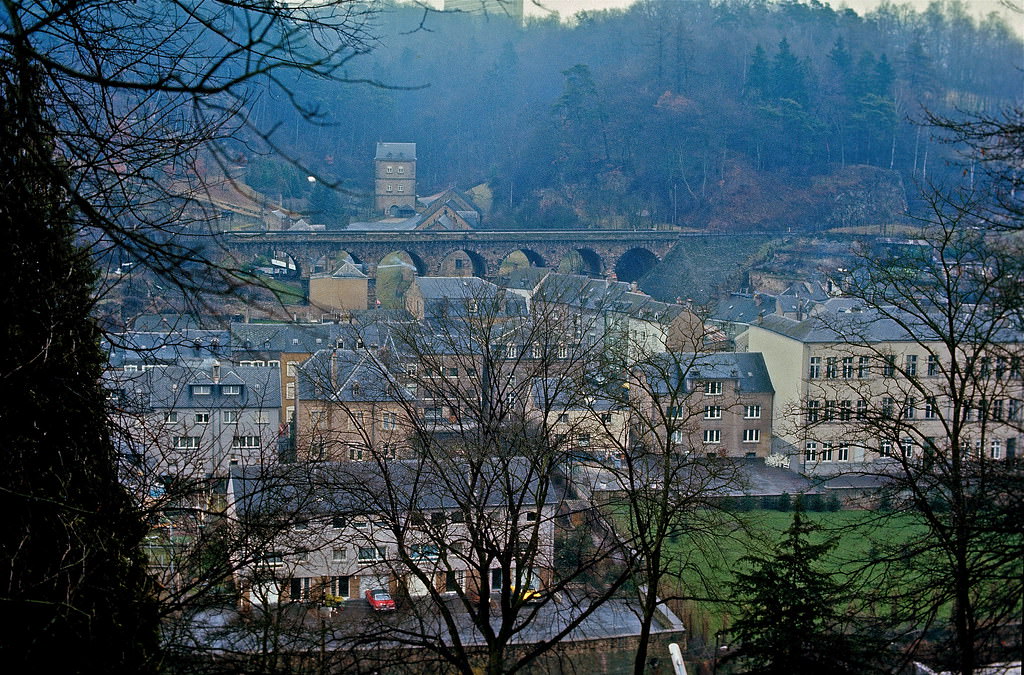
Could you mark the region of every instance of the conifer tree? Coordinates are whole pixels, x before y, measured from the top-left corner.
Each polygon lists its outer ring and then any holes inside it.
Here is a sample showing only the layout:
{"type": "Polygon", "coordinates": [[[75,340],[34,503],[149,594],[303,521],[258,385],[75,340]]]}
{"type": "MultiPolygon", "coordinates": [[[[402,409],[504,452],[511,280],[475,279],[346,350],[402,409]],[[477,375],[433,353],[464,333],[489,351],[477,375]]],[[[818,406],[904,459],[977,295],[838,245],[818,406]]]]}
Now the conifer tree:
{"type": "Polygon", "coordinates": [[[777,550],[772,553],[745,556],[742,560],[748,567],[748,571],[738,573],[731,589],[740,604],[740,612],[730,631],[737,646],[722,662],[738,662],[743,673],[762,675],[790,675],[798,673],[860,673],[871,672],[866,656],[869,652],[864,639],[844,630],[844,608],[847,598],[837,581],[820,567],[821,560],[834,548],[834,542],[812,543],[812,537],[821,529],[805,517],[801,501],[797,500],[792,522],[777,550]]]}
{"type": "Polygon", "coordinates": [[[0,223],[6,235],[0,268],[4,358],[0,376],[8,395],[0,411],[0,440],[7,458],[0,480],[0,605],[7,620],[0,646],[0,661],[9,672],[71,672],[146,673],[154,668],[157,614],[148,587],[139,543],[145,531],[117,474],[116,452],[106,425],[105,396],[100,381],[105,359],[99,343],[99,331],[89,316],[96,277],[91,257],[74,243],[73,208],[68,202],[65,181],[41,104],[43,93],[35,69],[14,67],[6,58],[0,62],[0,174],[6,190],[0,205],[0,223]]]}

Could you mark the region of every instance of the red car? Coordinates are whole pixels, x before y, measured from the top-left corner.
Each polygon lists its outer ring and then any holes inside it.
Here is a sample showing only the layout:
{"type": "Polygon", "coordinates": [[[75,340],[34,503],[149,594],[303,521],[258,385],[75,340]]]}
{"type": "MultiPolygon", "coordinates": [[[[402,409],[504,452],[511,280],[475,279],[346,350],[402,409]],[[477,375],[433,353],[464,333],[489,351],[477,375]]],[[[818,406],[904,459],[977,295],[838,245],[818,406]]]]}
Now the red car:
{"type": "Polygon", "coordinates": [[[395,603],[388,592],[382,589],[373,589],[365,591],[365,597],[372,609],[376,611],[391,611],[396,609],[395,603]]]}

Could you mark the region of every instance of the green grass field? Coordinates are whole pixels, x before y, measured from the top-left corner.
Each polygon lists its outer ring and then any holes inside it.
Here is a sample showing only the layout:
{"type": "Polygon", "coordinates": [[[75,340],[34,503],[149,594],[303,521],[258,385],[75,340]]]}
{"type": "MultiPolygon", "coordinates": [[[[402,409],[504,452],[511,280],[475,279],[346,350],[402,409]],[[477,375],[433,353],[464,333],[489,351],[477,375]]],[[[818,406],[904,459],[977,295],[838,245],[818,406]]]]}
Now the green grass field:
{"type": "MultiPolygon", "coordinates": [[[[670,544],[670,555],[684,563],[680,572],[662,593],[668,597],[674,592],[697,599],[674,603],[673,609],[682,614],[691,634],[702,634],[707,640],[730,623],[729,585],[738,569],[746,569],[743,556],[768,552],[783,539],[793,517],[791,512],[756,510],[738,513],[736,523],[722,528],[721,535],[712,537],[698,544],[683,536],[670,544]]],[[[859,563],[869,559],[876,542],[896,543],[909,535],[913,526],[906,520],[891,517],[878,522],[877,514],[866,511],[836,511],[832,512],[806,512],[805,517],[823,528],[810,538],[815,543],[830,540],[835,544],[829,556],[822,561],[821,573],[837,575],[841,584],[850,581],[859,563]]]]}

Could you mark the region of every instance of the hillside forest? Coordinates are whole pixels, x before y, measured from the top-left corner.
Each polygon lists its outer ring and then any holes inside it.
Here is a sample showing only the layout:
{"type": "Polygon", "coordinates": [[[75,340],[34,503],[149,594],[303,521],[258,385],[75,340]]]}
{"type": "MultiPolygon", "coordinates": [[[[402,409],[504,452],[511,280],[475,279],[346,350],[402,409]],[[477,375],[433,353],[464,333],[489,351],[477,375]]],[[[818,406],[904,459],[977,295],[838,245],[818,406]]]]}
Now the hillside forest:
{"type": "Polygon", "coordinates": [[[892,222],[918,207],[915,197],[924,185],[971,186],[973,170],[922,121],[928,113],[951,117],[1005,111],[1024,94],[1024,43],[1008,24],[996,15],[974,20],[960,0],[935,1],[924,12],[888,2],[864,16],[815,1],[770,3],[759,0],[642,0],[629,8],[518,22],[504,17],[441,13],[415,5],[384,5],[371,28],[376,40],[350,53],[343,83],[307,76],[253,91],[248,116],[254,126],[275,129],[269,141],[299,165],[265,154],[266,144],[251,142],[233,149],[252,187],[332,228],[368,216],[366,194],[372,190],[372,158],[376,141],[417,143],[419,194],[487,185],[475,195],[488,212],[484,225],[497,228],[625,228],[669,225],[715,231],[796,231],[892,222]],[[281,87],[301,93],[301,114],[281,87]],[[307,172],[322,178],[316,184],[306,180],[307,172]]]}

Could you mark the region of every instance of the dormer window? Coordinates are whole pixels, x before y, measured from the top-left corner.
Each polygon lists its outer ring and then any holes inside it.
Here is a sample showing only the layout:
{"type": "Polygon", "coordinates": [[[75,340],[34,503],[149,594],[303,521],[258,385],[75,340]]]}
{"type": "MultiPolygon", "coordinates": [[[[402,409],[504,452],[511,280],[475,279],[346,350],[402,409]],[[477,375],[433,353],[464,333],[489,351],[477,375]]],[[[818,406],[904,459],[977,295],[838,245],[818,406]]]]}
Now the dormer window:
{"type": "Polygon", "coordinates": [[[387,166],[386,169],[386,173],[389,174],[393,174],[394,172],[394,167],[392,166],[387,166]]]}
{"type": "Polygon", "coordinates": [[[211,385],[192,385],[191,389],[194,396],[203,396],[211,394],[211,385]]]}
{"type": "Polygon", "coordinates": [[[221,388],[221,393],[224,395],[240,395],[242,392],[242,385],[223,385],[221,388]]]}

